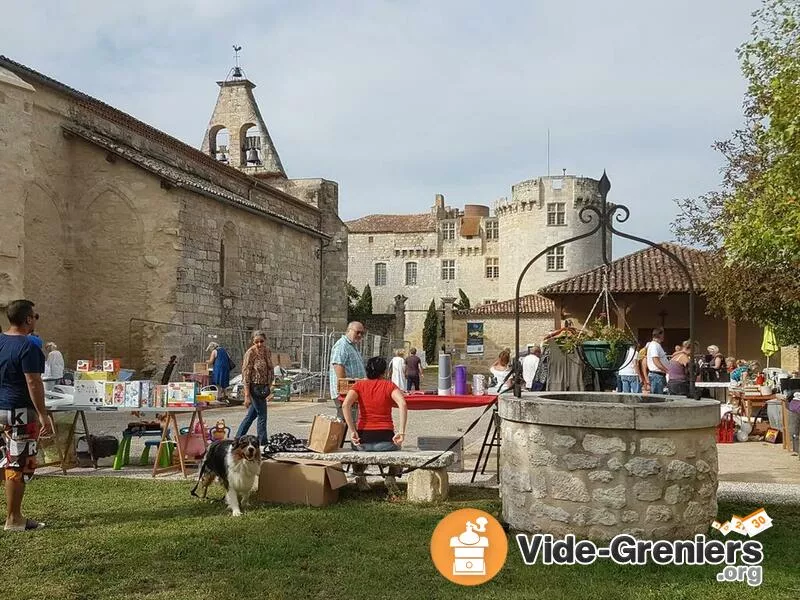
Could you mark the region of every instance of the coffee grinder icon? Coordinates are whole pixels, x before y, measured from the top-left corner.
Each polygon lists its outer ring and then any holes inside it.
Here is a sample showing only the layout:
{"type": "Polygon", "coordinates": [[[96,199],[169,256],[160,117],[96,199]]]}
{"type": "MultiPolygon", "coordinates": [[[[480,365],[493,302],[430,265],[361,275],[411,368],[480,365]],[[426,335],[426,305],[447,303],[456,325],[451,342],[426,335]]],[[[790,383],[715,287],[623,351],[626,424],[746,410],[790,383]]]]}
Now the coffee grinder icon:
{"type": "Polygon", "coordinates": [[[453,575],[472,575],[481,576],[486,574],[485,553],[489,545],[489,538],[477,534],[485,532],[488,521],[485,517],[478,517],[475,524],[470,521],[466,521],[466,530],[458,536],[451,537],[450,546],[454,552],[453,575]]]}

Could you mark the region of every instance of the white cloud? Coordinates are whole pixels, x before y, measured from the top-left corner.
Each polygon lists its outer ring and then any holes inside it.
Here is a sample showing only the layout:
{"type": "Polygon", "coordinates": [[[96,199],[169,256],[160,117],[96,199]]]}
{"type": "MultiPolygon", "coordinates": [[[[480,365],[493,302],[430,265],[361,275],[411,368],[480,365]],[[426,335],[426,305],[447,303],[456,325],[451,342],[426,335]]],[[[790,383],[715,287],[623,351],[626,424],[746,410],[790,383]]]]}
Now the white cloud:
{"type": "MultiPolygon", "coordinates": [[[[673,198],[699,194],[718,185],[720,159],[709,146],[739,125],[743,87],[734,48],[748,37],[755,0],[675,0],[671,2],[612,0],[600,3],[571,0],[543,2],[425,1],[248,1],[190,0],[119,2],[87,0],[67,3],[46,2],[6,7],[0,31],[4,54],[127,111],[195,146],[199,144],[217,95],[216,81],[223,78],[232,64],[232,43],[243,44],[242,61],[290,177],[322,176],[339,181],[342,217],[352,218],[372,212],[427,211],[435,193],[445,193],[450,204],[487,203],[510,193],[511,184],[546,173],[546,129],[552,129],[551,171],[597,176],[606,168],[613,183],[612,198],[631,207],[630,231],[659,240],[670,239],[668,224],[674,216],[673,198]]],[[[633,247],[620,243],[616,253],[633,247]]]]}

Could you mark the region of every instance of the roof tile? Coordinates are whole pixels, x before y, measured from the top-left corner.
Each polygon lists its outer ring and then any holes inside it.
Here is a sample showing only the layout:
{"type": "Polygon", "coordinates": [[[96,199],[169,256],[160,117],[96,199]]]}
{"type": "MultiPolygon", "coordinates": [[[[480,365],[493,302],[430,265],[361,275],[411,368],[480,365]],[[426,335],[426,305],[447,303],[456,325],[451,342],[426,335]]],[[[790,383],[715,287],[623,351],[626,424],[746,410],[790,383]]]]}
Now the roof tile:
{"type": "MultiPolygon", "coordinates": [[[[654,248],[650,247],[623,257],[612,262],[608,269],[608,291],[614,293],[629,293],[633,292],[648,293],[689,292],[689,282],[684,272],[671,258],[654,248]]],[[[540,289],[538,293],[548,296],[554,296],[572,294],[598,294],[602,289],[605,266],[600,266],[573,277],[556,282],[540,289]]],[[[691,276],[695,291],[701,291],[704,287],[708,270],[713,267],[714,258],[713,253],[671,243],[663,243],[659,245],[671,252],[684,262],[691,276]]]]}
{"type": "Polygon", "coordinates": [[[346,223],[350,233],[401,233],[436,232],[436,222],[433,214],[419,214],[397,215],[376,214],[363,217],[346,223]]]}
{"type": "MultiPolygon", "coordinates": [[[[458,311],[458,315],[470,317],[476,316],[514,315],[516,300],[512,299],[504,301],[481,305],[464,311],[458,311]]],[[[554,309],[554,305],[553,301],[538,294],[530,294],[520,297],[520,314],[551,314],[554,309]]]]}

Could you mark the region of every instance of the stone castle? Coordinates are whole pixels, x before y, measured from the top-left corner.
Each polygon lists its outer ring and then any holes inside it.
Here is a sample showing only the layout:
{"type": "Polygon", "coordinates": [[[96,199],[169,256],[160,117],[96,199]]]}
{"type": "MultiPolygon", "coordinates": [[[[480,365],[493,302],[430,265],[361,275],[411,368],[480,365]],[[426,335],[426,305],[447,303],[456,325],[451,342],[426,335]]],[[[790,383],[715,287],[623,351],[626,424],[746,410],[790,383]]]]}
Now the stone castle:
{"type": "MultiPolygon", "coordinates": [[[[446,206],[443,195],[437,195],[431,212],[423,214],[390,215],[382,214],[371,215],[347,222],[349,232],[348,279],[360,292],[367,283],[371,287],[374,313],[394,313],[396,296],[405,297],[405,340],[419,347],[426,310],[433,298],[440,307],[442,298],[459,298],[458,290],[462,288],[473,306],[515,298],[517,280],[526,263],[549,245],[589,231],[593,225],[581,222],[578,211],[586,205],[599,202],[598,180],[566,175],[545,176],[512,185],[511,199],[496,201],[493,211],[486,205],[465,205],[463,209],[446,206]]],[[[557,248],[535,263],[522,282],[521,295],[534,293],[542,286],[583,272],[602,264],[600,236],[592,236],[561,248],[557,248]]]]}
{"type": "Polygon", "coordinates": [[[248,330],[259,327],[272,332],[305,326],[342,328],[346,318],[347,230],[338,215],[338,186],[333,180],[288,179],[253,95],[254,86],[237,66],[220,86],[219,98],[200,149],[194,148],[117,109],[12,60],[0,56],[0,222],[0,309],[13,299],[25,297],[37,303],[42,338],[58,342],[69,362],[92,356],[93,341],[104,340],[108,356],[120,357],[129,366],[161,365],[168,355],[181,352],[181,340],[165,339],[172,329],[166,325],[139,331],[132,345],[130,320],[248,330]]]}

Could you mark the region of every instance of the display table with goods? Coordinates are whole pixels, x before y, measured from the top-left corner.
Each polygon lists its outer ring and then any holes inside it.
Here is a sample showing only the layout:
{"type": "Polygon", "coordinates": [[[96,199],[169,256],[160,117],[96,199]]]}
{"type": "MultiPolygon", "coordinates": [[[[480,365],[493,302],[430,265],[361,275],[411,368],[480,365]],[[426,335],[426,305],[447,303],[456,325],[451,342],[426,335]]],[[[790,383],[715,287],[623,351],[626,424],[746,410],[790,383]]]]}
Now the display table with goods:
{"type": "MultiPolygon", "coordinates": [[[[208,443],[202,411],[227,406],[217,401],[216,393],[199,389],[199,384],[195,381],[160,384],[149,380],[139,381],[119,380],[122,373],[126,377],[133,375],[118,368],[118,361],[104,361],[105,371],[90,370],[91,361],[79,361],[77,377],[74,387],[58,389],[47,397],[46,402],[49,411],[53,414],[74,412],[64,443],[57,448],[60,467],[64,473],[70,466],[65,459],[69,456],[80,419],[93,467],[97,467],[97,454],[92,447],[92,439],[86,418],[86,412],[115,412],[136,415],[160,415],[161,429],[152,476],[165,472],[179,470],[187,477],[187,469],[201,458],[208,443]],[[181,429],[178,416],[188,416],[188,426],[181,429]],[[164,461],[165,456],[172,459],[164,461]]],[[[129,451],[130,436],[123,432],[123,443],[112,454],[122,452],[115,460],[115,468],[121,468],[129,451]]],[[[57,441],[63,437],[57,434],[57,441]]]]}
{"type": "Polygon", "coordinates": [[[731,386],[731,381],[697,381],[695,384],[695,388],[700,389],[710,389],[714,399],[722,403],[727,402],[727,391],[731,386]],[[725,390],[720,394],[719,390],[725,390]]]}

